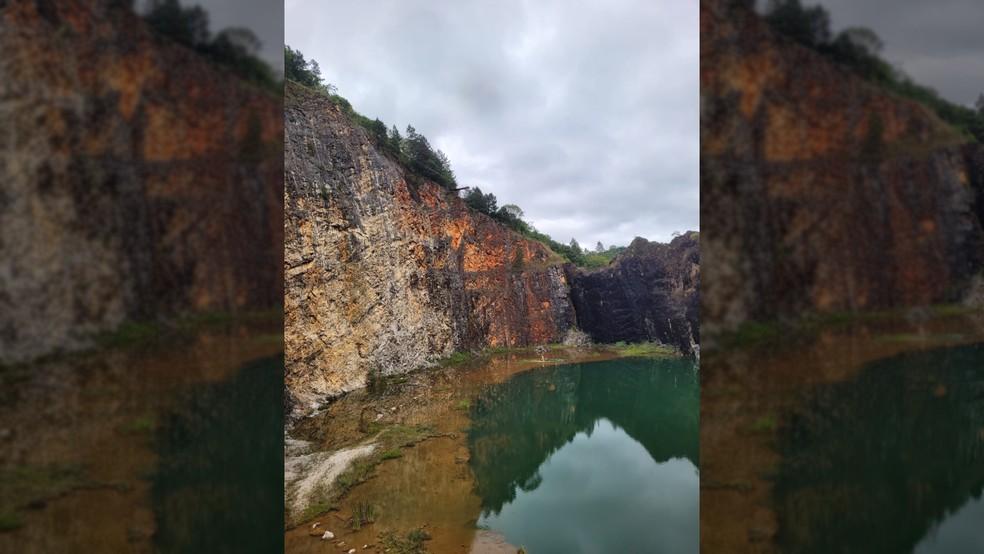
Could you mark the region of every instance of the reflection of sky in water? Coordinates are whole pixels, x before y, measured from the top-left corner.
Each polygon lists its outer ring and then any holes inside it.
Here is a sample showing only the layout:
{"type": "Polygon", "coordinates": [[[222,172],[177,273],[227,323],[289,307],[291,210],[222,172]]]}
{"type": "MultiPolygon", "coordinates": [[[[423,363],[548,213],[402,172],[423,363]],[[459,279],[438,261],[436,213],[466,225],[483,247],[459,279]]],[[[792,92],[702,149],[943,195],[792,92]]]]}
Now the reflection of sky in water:
{"type": "Polygon", "coordinates": [[[686,458],[673,458],[664,463],[656,463],[642,445],[605,418],[596,421],[590,433],[581,432],[546,460],[539,468],[540,485],[531,491],[517,489],[515,500],[506,504],[498,515],[483,515],[478,524],[503,533],[509,542],[538,554],[590,552],[650,552],[685,553],[698,551],[698,469],[686,458]]]}
{"type": "Polygon", "coordinates": [[[914,554],[949,554],[984,553],[984,497],[980,497],[971,500],[955,512],[951,514],[937,527],[928,534],[915,548],[914,554]]]}

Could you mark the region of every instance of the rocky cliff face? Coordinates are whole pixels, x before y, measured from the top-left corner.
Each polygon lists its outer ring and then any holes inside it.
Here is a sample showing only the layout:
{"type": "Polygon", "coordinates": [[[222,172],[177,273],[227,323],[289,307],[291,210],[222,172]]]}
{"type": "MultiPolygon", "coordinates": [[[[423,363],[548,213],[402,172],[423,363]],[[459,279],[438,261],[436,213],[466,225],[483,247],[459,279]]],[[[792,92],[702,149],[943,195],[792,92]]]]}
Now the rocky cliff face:
{"type": "Polygon", "coordinates": [[[393,374],[427,366],[457,350],[487,347],[510,347],[557,341],[575,322],[568,296],[568,282],[559,258],[542,244],[524,238],[488,218],[467,208],[462,201],[433,183],[408,174],[403,167],[377,150],[364,131],[355,125],[328,99],[288,82],[285,100],[286,144],[285,257],[286,279],[285,314],[288,392],[295,410],[307,411],[312,401],[366,385],[370,373],[393,374]]]}
{"type": "Polygon", "coordinates": [[[700,265],[699,238],[696,232],[677,237],[669,244],[654,243],[638,238],[607,267],[593,271],[569,271],[573,303],[576,311],[578,325],[596,341],[609,343],[621,341],[630,342],[655,341],[676,346],[684,353],[694,353],[699,343],[699,297],[700,265]]]}
{"type": "Polygon", "coordinates": [[[270,308],[281,303],[282,187],[282,105],[278,98],[246,84],[188,50],[155,36],[138,17],[109,0],[16,0],[0,3],[0,117],[0,182],[0,362],[18,361],[60,348],[83,345],[91,334],[111,330],[126,320],[155,318],[190,311],[270,308]]]}
{"type": "Polygon", "coordinates": [[[702,293],[705,330],[730,329],[745,321],[793,317],[807,312],[875,309],[954,300],[984,260],[980,213],[981,152],[920,104],[890,95],[815,53],[775,34],[740,1],[701,0],[701,213],[704,255],[708,262],[702,293]]]}
{"type": "Polygon", "coordinates": [[[608,268],[590,273],[573,267],[540,242],[529,240],[486,216],[469,209],[457,196],[411,173],[387,155],[327,97],[288,82],[285,99],[285,288],[285,328],[288,404],[295,416],[306,413],[321,401],[366,385],[373,375],[397,374],[428,366],[456,351],[559,342],[574,325],[582,326],[597,341],[662,341],[690,352],[699,340],[697,317],[698,248],[696,233],[677,238],[669,246],[639,239],[608,268]]]}

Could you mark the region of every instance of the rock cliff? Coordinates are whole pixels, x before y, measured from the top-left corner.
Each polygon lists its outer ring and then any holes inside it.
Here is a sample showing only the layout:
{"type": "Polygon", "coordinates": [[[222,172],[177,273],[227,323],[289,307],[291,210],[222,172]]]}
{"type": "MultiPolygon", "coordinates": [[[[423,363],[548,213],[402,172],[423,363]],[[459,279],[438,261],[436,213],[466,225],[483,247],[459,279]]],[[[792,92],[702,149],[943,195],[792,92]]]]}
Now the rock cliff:
{"type": "Polygon", "coordinates": [[[586,273],[569,265],[542,243],[527,239],[486,216],[469,209],[462,200],[436,184],[412,174],[385,153],[331,99],[290,82],[285,91],[285,334],[288,404],[294,415],[306,413],[321,401],[366,385],[373,375],[397,374],[428,366],[457,351],[559,342],[574,325],[583,324],[598,341],[658,340],[678,345],[688,353],[696,337],[696,237],[679,237],[671,246],[638,241],[608,270],[586,273]],[[608,327],[609,305],[618,310],[615,327],[608,327]],[[581,323],[577,303],[581,302],[590,318],[581,323]]]}
{"type": "Polygon", "coordinates": [[[285,99],[286,144],[285,333],[289,397],[303,411],[314,400],[364,386],[371,373],[394,374],[426,366],[458,350],[491,347],[511,347],[558,341],[575,322],[561,260],[541,243],[525,239],[486,216],[468,209],[463,202],[434,183],[409,174],[402,166],[376,149],[367,134],[326,97],[288,82],[285,99]]]}
{"type": "Polygon", "coordinates": [[[677,237],[669,244],[653,243],[639,237],[607,267],[593,271],[571,270],[569,274],[573,302],[579,327],[600,343],[653,341],[673,345],[685,353],[693,353],[699,343],[699,305],[700,259],[698,234],[693,232],[677,237]]]}
{"type": "Polygon", "coordinates": [[[955,300],[983,262],[980,212],[981,150],[920,104],[889,94],[814,52],[776,34],[740,0],[701,0],[701,214],[704,255],[708,263],[702,294],[705,331],[734,328],[745,321],[797,317],[809,312],[869,310],[955,300]]]}
{"type": "Polygon", "coordinates": [[[153,34],[139,17],[112,0],[15,0],[0,3],[0,119],[0,182],[0,362],[20,361],[59,349],[83,346],[94,333],[110,331],[124,321],[153,319],[193,311],[268,309],[279,305],[282,297],[282,105],[279,98],[247,84],[182,47],[153,34]]]}

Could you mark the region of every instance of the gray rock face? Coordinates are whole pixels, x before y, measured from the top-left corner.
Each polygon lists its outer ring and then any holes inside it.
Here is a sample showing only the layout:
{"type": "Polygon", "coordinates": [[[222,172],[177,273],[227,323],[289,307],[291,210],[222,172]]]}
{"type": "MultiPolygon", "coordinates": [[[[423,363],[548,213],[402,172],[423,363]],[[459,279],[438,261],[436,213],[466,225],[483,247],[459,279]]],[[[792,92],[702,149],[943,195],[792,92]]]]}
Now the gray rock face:
{"type": "Polygon", "coordinates": [[[958,300],[984,261],[984,234],[982,230],[980,149],[922,105],[887,92],[818,54],[777,34],[743,3],[724,0],[701,0],[701,21],[709,31],[701,36],[701,213],[704,260],[708,261],[702,294],[705,335],[735,329],[745,322],[795,319],[811,313],[877,310],[958,300]]]}
{"type": "Polygon", "coordinates": [[[457,351],[495,347],[517,347],[561,341],[576,322],[601,341],[660,340],[689,352],[698,338],[696,317],[697,237],[681,237],[668,246],[639,241],[609,270],[587,273],[574,268],[540,242],[529,240],[486,216],[469,209],[455,194],[412,174],[385,153],[328,98],[288,82],[285,101],[285,310],[286,382],[289,410],[295,417],[309,412],[323,401],[366,385],[372,374],[397,374],[428,366],[457,351]],[[613,320],[617,332],[605,333],[613,320]]]}
{"type": "Polygon", "coordinates": [[[655,341],[675,346],[685,353],[692,353],[699,342],[699,293],[700,267],[699,240],[696,232],[677,237],[669,244],[654,243],[638,238],[607,267],[595,271],[569,270],[572,296],[577,316],[578,326],[589,334],[594,341],[606,343],[655,341]]]}
{"type": "Polygon", "coordinates": [[[528,240],[467,207],[460,199],[433,183],[410,175],[396,162],[378,151],[367,135],[326,98],[289,83],[286,98],[285,331],[287,354],[287,385],[292,411],[305,412],[321,399],[364,386],[371,373],[396,374],[430,365],[458,350],[500,346],[511,347],[559,341],[574,322],[566,275],[557,256],[542,244],[528,240]]]}
{"type": "Polygon", "coordinates": [[[280,149],[283,110],[277,97],[246,84],[188,50],[153,34],[139,17],[111,1],[50,0],[45,2],[0,2],[0,48],[5,54],[0,61],[0,248],[0,364],[26,360],[55,351],[86,347],[94,334],[113,330],[127,320],[147,320],[199,311],[229,311],[274,308],[281,302],[282,182],[280,149]]]}

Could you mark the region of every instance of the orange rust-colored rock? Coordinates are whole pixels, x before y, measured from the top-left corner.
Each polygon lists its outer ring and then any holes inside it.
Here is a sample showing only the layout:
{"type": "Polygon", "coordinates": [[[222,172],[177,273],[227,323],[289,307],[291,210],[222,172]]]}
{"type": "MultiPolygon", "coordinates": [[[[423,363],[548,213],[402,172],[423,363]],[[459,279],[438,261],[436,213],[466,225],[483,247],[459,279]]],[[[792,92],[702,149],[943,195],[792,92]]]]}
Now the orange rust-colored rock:
{"type": "Polygon", "coordinates": [[[889,94],[812,51],[778,35],[742,2],[727,0],[701,0],[701,210],[703,254],[708,261],[702,288],[702,317],[710,332],[734,328],[745,321],[798,317],[810,312],[881,309],[956,300],[984,260],[981,220],[981,150],[920,104],[889,94]]]}
{"type": "Polygon", "coordinates": [[[288,82],[285,100],[286,143],[285,240],[285,342],[289,399],[293,412],[302,415],[322,400],[365,385],[371,373],[395,374],[431,365],[458,350],[491,347],[515,347],[559,341],[574,322],[567,278],[558,257],[541,243],[531,241],[465,206],[463,201],[433,183],[409,174],[401,165],[378,150],[367,135],[325,97],[288,82]]]}
{"type": "Polygon", "coordinates": [[[0,4],[0,45],[5,55],[0,67],[0,107],[4,122],[0,134],[6,160],[0,167],[4,190],[0,213],[0,361],[22,360],[52,351],[84,345],[91,334],[111,330],[124,321],[172,316],[191,311],[228,311],[270,309],[282,301],[282,107],[280,99],[205,61],[193,52],[155,35],[139,17],[112,1],[51,0],[37,1],[14,0],[0,4]]]}

